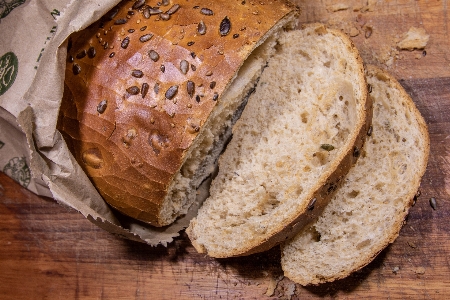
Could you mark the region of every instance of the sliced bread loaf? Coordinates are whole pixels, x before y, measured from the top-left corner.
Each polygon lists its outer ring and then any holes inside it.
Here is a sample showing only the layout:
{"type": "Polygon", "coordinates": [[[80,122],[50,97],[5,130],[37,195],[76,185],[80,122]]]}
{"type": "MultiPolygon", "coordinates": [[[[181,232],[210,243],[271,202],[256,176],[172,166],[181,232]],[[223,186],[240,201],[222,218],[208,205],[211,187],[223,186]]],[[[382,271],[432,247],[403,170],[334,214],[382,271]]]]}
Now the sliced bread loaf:
{"type": "Polygon", "coordinates": [[[202,181],[209,176],[222,146],[222,138],[232,124],[233,117],[247,95],[251,91],[269,56],[274,52],[273,41],[278,32],[295,26],[299,10],[287,0],[253,3],[227,0],[205,1],[199,0],[166,2],[154,8],[156,1],[127,1],[123,0],[98,21],[87,28],[71,35],[69,40],[65,79],[65,88],[58,125],[73,155],[107,203],[124,214],[155,226],[167,226],[186,213],[196,198],[197,189],[202,181]]]}
{"type": "Polygon", "coordinates": [[[367,72],[367,79],[372,88],[373,106],[373,129],[368,137],[360,158],[345,178],[343,186],[339,188],[331,201],[317,221],[307,226],[291,241],[284,244],[282,248],[282,267],[286,276],[298,283],[304,285],[330,282],[344,277],[366,265],[374,259],[376,255],[397,237],[419,186],[421,178],[425,171],[429,152],[429,139],[425,122],[411,99],[395,79],[381,70],[370,66],[367,72]]]}
{"type": "Polygon", "coordinates": [[[257,89],[250,97],[242,115],[233,130],[233,137],[219,161],[219,172],[212,184],[209,197],[186,231],[197,251],[216,257],[225,257],[245,255],[265,250],[283,241],[319,214],[330,198],[338,183],[354,162],[363,143],[371,116],[363,65],[356,49],[345,35],[338,31],[328,30],[321,24],[313,24],[291,32],[285,32],[278,37],[277,52],[270,60],[260,79],[257,89]]]}

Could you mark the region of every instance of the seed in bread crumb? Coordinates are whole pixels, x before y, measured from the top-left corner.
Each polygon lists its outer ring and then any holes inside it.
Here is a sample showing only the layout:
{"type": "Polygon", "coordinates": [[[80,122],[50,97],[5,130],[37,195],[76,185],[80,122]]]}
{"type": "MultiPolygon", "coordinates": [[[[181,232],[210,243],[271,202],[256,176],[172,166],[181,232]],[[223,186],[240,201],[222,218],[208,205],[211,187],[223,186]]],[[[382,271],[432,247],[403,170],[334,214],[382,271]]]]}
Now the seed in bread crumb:
{"type": "Polygon", "coordinates": [[[355,145],[353,152],[353,156],[355,157],[359,157],[360,155],[360,151],[358,147],[356,146],[355,145]]]}
{"type": "Polygon", "coordinates": [[[433,209],[434,210],[438,209],[437,208],[437,203],[435,198],[433,197],[431,197],[429,201],[430,203],[430,205],[433,209]]]}
{"type": "Polygon", "coordinates": [[[310,202],[307,207],[308,210],[311,211],[314,209],[315,204],[317,200],[316,198],[313,198],[310,202]]]}
{"type": "Polygon", "coordinates": [[[335,149],[335,147],[333,145],[329,144],[321,144],[321,146],[320,147],[325,150],[327,151],[331,151],[335,149]]]}
{"type": "Polygon", "coordinates": [[[397,274],[400,269],[398,266],[395,266],[392,270],[393,273],[396,274],[397,274]]]}
{"type": "Polygon", "coordinates": [[[416,247],[415,243],[410,241],[407,242],[407,243],[410,247],[415,249],[416,247]]]}
{"type": "Polygon", "coordinates": [[[423,267],[418,267],[417,269],[416,267],[415,273],[421,275],[425,274],[425,268],[423,267]]]}

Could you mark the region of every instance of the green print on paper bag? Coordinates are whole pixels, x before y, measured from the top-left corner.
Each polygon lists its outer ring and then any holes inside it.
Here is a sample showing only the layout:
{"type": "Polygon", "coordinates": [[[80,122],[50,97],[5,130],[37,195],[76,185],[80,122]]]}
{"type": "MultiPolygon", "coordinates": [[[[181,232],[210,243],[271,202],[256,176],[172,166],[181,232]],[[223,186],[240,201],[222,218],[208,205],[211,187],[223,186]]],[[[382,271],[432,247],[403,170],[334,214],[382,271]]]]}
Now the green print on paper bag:
{"type": "Polygon", "coordinates": [[[0,57],[0,96],[4,94],[13,84],[16,78],[18,70],[18,59],[16,55],[12,52],[8,52],[0,57]]]}
{"type": "Polygon", "coordinates": [[[26,161],[25,157],[19,158],[20,157],[16,157],[12,159],[8,162],[8,163],[3,169],[3,171],[6,175],[10,177],[19,183],[24,187],[28,187],[29,184],[31,179],[31,175],[30,170],[26,162],[26,161]]]}
{"type": "Polygon", "coordinates": [[[19,6],[24,3],[25,3],[25,0],[0,0],[0,19],[4,18],[15,8],[19,6]]]}

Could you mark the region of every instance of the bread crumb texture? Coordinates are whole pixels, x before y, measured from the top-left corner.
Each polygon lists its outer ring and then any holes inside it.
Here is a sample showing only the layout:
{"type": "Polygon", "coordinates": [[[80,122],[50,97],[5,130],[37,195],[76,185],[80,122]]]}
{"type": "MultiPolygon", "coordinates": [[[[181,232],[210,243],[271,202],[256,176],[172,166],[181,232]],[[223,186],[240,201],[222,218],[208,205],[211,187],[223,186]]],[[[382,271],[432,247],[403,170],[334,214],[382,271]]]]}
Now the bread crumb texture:
{"type": "Polygon", "coordinates": [[[365,83],[358,75],[359,57],[350,50],[350,43],[344,41],[343,36],[326,30],[323,26],[311,26],[301,30],[285,32],[279,37],[276,47],[277,54],[270,59],[268,65],[262,75],[255,93],[251,96],[241,118],[233,128],[233,138],[219,161],[219,173],[212,184],[209,197],[188,229],[188,233],[196,248],[212,256],[223,257],[238,255],[262,243],[273,235],[279,232],[305,210],[314,192],[336,166],[336,161],[341,159],[351,143],[351,135],[355,139],[354,129],[364,105],[362,100],[365,83]],[[327,147],[322,145],[332,145],[334,149],[327,147]]]}
{"type": "Polygon", "coordinates": [[[425,171],[429,149],[429,140],[425,123],[409,96],[393,78],[377,69],[370,67],[367,78],[371,86],[374,105],[372,134],[368,137],[360,158],[347,175],[343,184],[317,221],[305,228],[291,241],[282,246],[282,267],[286,276],[294,281],[303,285],[322,283],[342,278],[366,265],[385,247],[397,237],[419,185],[421,177],[425,171]]]}

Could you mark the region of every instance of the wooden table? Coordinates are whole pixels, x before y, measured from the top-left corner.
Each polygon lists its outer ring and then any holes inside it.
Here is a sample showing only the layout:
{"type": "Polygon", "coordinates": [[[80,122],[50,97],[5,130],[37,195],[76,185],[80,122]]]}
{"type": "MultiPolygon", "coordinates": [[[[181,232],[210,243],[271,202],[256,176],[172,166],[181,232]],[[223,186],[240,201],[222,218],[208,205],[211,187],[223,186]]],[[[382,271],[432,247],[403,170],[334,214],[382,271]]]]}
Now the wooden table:
{"type": "Polygon", "coordinates": [[[149,246],[117,238],[93,225],[77,212],[58,205],[53,200],[33,195],[0,172],[0,299],[71,299],[75,298],[136,299],[266,299],[274,298],[295,299],[337,298],[346,299],[450,299],[450,49],[450,4],[447,0],[331,1],[313,1],[297,0],[297,4],[304,9],[300,22],[325,22],[351,34],[365,61],[386,68],[397,77],[412,97],[428,123],[431,140],[431,154],[427,171],[422,181],[421,194],[397,240],[380,254],[371,264],[347,278],[336,282],[315,287],[301,287],[282,277],[279,248],[245,258],[218,260],[197,254],[184,233],[166,248],[149,246]],[[412,26],[425,29],[431,37],[424,51],[399,51],[395,45],[412,26]],[[432,196],[437,199],[437,209],[433,210],[428,202],[432,196]]]}

